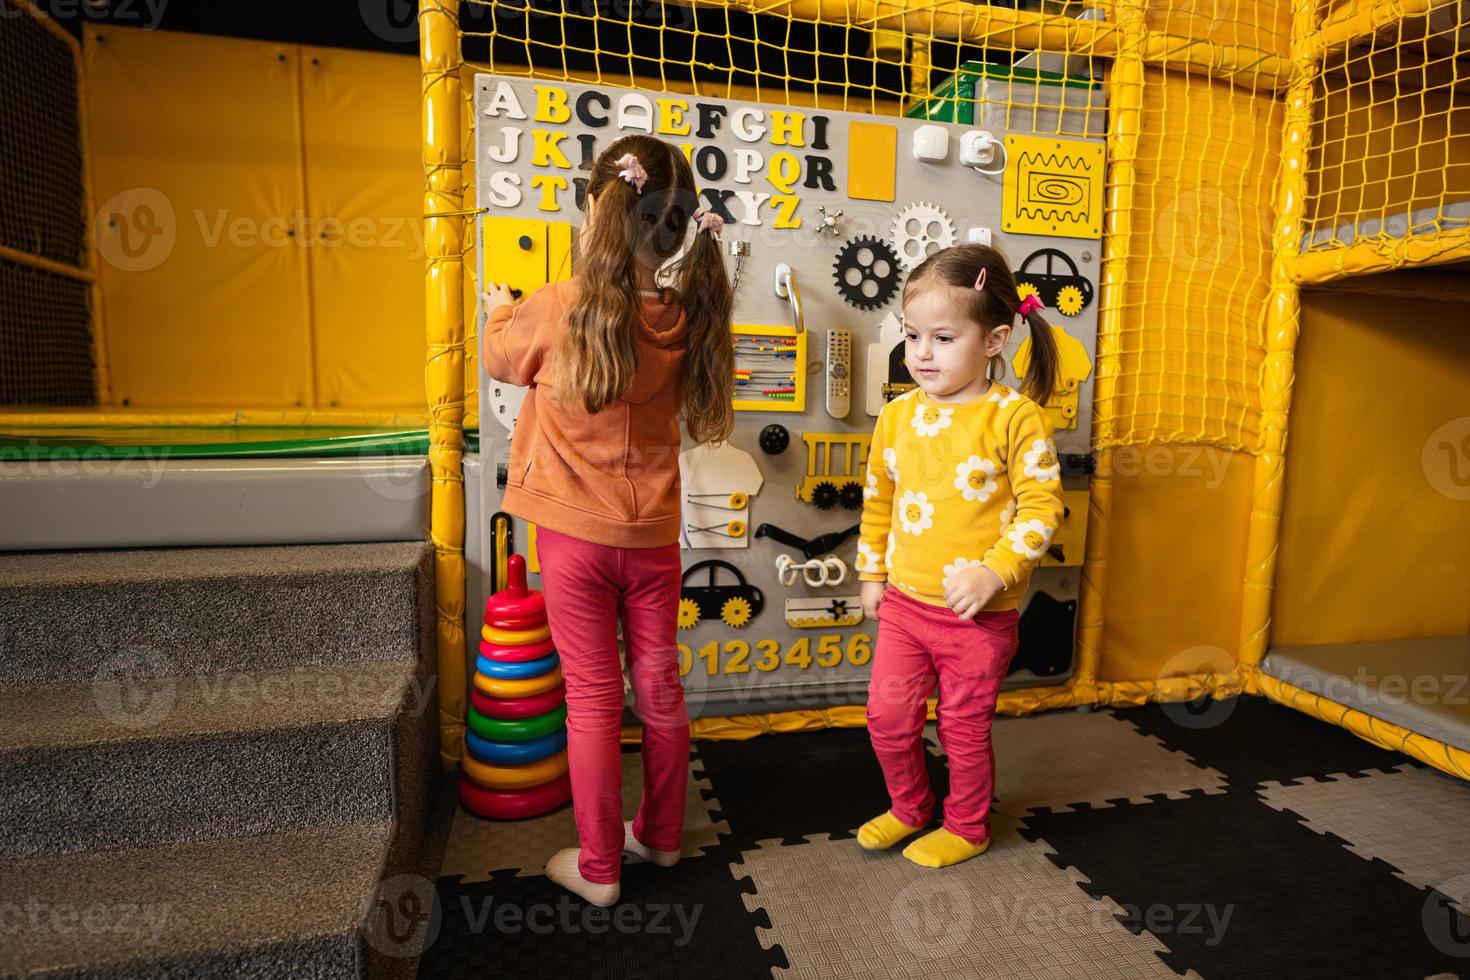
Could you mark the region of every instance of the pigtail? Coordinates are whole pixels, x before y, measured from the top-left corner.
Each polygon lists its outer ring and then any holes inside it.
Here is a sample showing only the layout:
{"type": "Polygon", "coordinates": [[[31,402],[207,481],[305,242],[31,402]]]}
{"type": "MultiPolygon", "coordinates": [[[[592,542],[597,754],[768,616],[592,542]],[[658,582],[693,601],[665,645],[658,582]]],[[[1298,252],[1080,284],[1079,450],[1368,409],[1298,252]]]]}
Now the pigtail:
{"type": "Polygon", "coordinates": [[[557,350],[557,399],[564,412],[578,405],[593,415],[620,397],[632,382],[638,364],[636,339],[629,327],[640,310],[634,220],[637,191],[621,178],[607,181],[598,194],[597,216],[581,249],[580,268],[583,288],[568,313],[568,327],[557,350]]]}
{"type": "Polygon", "coordinates": [[[1038,311],[1030,311],[1024,318],[1030,330],[1031,343],[1029,361],[1022,387],[1022,394],[1044,408],[1054,391],[1060,373],[1059,350],[1051,327],[1038,311]]]}
{"type": "Polygon", "coordinates": [[[691,438],[699,442],[724,442],[732,432],[735,421],[730,386],[734,370],[733,336],[730,329],[733,307],[733,292],[718,240],[712,231],[696,228],[693,239],[677,270],[676,286],[686,313],[687,345],[683,385],[683,409],[686,427],[691,438]]]}

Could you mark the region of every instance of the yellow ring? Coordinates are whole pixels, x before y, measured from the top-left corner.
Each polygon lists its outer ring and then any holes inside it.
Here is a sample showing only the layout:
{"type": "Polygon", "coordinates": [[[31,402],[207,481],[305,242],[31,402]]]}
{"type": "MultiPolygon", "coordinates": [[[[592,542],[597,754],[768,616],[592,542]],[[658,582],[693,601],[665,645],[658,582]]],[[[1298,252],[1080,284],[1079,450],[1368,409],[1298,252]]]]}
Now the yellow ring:
{"type": "Polygon", "coordinates": [[[568,770],[567,753],[565,749],[553,756],[530,763],[512,766],[495,766],[484,763],[473,757],[467,749],[462,754],[461,762],[464,772],[473,782],[487,789],[504,790],[522,789],[542,784],[557,778],[568,770]]]}
{"type": "Polygon", "coordinates": [[[550,671],[537,677],[522,679],[504,679],[490,678],[476,671],[473,678],[474,687],[487,696],[506,699],[532,696],[555,688],[564,678],[559,665],[550,671]]]}
{"type": "Polygon", "coordinates": [[[496,646],[524,646],[542,642],[550,638],[549,626],[543,626],[533,629],[517,631],[501,630],[495,629],[485,624],[482,628],[482,639],[496,646]]]}

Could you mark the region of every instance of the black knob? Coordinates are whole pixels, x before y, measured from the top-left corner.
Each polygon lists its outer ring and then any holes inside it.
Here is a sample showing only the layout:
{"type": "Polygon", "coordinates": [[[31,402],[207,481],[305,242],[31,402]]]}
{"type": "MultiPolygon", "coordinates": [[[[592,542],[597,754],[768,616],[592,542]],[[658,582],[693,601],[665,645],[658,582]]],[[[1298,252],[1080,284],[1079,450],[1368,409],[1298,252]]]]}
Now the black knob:
{"type": "Polygon", "coordinates": [[[518,241],[519,247],[524,251],[530,251],[533,246],[533,239],[528,235],[521,235],[518,241]]]}
{"type": "Polygon", "coordinates": [[[777,455],[785,451],[790,442],[790,437],[788,432],[782,425],[773,423],[765,427],[759,435],[759,446],[766,453],[770,455],[777,455]]]}

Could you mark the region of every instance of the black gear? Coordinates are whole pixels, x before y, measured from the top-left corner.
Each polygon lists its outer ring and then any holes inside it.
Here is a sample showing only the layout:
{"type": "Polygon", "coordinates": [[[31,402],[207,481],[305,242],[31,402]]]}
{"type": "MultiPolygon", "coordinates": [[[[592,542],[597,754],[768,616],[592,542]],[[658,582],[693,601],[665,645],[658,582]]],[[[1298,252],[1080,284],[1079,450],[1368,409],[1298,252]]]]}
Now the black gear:
{"type": "Polygon", "coordinates": [[[871,310],[885,305],[898,291],[901,266],[899,256],[887,242],[868,236],[858,236],[846,242],[837,254],[834,266],[834,278],[838,291],[849,304],[861,310],[871,310]]]}
{"type": "Polygon", "coordinates": [[[811,491],[811,502],[820,509],[825,510],[831,509],[838,501],[839,495],[837,487],[830,482],[825,481],[818,483],[811,491]]]}
{"type": "Polygon", "coordinates": [[[839,497],[841,506],[849,510],[861,509],[863,503],[863,494],[861,485],[853,480],[841,486],[839,497]]]}

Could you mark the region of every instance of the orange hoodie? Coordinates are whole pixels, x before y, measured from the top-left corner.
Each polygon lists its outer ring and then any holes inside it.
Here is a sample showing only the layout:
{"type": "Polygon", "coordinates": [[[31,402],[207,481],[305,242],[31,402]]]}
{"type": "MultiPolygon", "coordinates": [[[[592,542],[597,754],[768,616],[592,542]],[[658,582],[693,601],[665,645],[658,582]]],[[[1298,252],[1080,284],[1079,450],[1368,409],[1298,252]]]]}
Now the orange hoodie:
{"type": "Polygon", "coordinates": [[[490,312],[483,331],[482,361],[488,374],[499,381],[529,388],[514,429],[502,510],[522,519],[583,540],[618,547],[643,548],[663,546],[678,540],[680,523],[679,426],[686,327],[681,305],[644,296],[636,329],[639,362],[629,391],[593,416],[579,406],[564,412],[556,400],[556,367],[550,355],[566,328],[568,314],[580,287],[576,278],[544,286],[518,306],[504,305],[490,312]]]}

